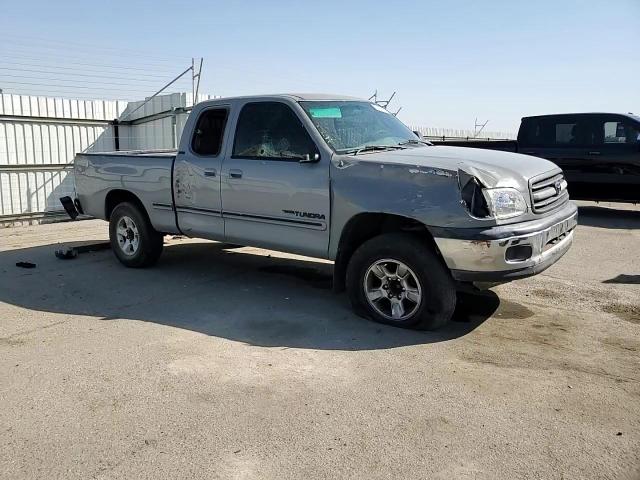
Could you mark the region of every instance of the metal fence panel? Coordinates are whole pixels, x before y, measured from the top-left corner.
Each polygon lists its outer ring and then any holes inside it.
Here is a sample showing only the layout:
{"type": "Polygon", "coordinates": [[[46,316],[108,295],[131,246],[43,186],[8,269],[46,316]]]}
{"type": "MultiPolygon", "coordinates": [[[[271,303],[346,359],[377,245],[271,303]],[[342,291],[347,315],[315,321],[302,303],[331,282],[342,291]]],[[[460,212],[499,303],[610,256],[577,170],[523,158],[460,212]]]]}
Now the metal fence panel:
{"type": "Polygon", "coordinates": [[[442,137],[467,138],[490,139],[501,139],[505,140],[510,139],[516,139],[517,133],[509,132],[483,131],[479,133],[475,132],[472,130],[431,127],[413,125],[409,127],[414,131],[419,131],[423,137],[442,137]]]}

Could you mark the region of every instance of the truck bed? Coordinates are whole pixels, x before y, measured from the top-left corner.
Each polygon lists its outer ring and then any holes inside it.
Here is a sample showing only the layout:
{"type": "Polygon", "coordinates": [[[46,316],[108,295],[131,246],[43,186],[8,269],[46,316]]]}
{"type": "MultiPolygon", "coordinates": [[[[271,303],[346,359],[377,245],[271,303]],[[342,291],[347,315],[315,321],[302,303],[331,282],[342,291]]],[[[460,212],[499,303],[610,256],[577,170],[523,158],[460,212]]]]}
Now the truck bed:
{"type": "Polygon", "coordinates": [[[139,201],[144,206],[154,227],[159,231],[169,233],[177,233],[177,229],[173,209],[172,180],[172,168],[177,154],[177,150],[141,150],[137,151],[102,152],[82,153],[77,155],[74,164],[77,197],[85,214],[107,220],[112,199],[139,201]],[[135,196],[129,199],[123,197],[128,194],[135,196]]]}

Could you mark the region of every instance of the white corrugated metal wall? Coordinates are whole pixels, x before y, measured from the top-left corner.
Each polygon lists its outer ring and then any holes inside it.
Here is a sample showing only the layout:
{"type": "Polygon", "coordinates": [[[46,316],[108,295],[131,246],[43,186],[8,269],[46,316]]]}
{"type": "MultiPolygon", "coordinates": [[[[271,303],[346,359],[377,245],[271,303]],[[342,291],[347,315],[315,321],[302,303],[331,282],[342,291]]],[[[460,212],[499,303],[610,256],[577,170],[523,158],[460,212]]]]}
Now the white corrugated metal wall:
{"type": "MultiPolygon", "coordinates": [[[[191,93],[175,93],[156,97],[139,108],[145,101],[130,102],[120,118],[124,120],[134,121],[134,125],[120,127],[120,150],[168,149],[176,148],[189,112],[182,109],[187,109],[193,105],[191,93]]],[[[202,94],[197,97],[199,102],[212,98],[211,95],[202,94]]]]}
{"type": "MultiPolygon", "coordinates": [[[[75,153],[85,151],[113,151],[115,147],[113,127],[109,123],[116,119],[131,121],[132,125],[119,126],[120,149],[168,149],[175,148],[188,114],[184,109],[192,106],[192,95],[183,93],[156,97],[132,114],[143,102],[131,102],[112,100],[78,100],[20,95],[0,94],[0,224],[10,224],[14,222],[40,218],[48,214],[61,212],[60,197],[74,193],[73,176],[69,174],[75,153]],[[144,117],[151,117],[148,122],[144,117]]],[[[211,97],[207,95],[199,95],[199,102],[211,97]]]]}

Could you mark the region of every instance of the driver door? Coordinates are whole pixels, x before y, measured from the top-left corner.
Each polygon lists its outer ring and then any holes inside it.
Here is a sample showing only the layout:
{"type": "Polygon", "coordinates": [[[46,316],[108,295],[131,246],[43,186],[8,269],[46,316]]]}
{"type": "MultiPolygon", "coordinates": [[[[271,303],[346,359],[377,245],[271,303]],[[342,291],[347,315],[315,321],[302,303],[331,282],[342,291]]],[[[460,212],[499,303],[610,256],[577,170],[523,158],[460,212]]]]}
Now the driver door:
{"type": "Polygon", "coordinates": [[[242,106],[235,125],[235,136],[223,160],[221,184],[222,206],[227,241],[325,258],[328,249],[330,212],[329,181],[329,158],[320,158],[319,151],[294,108],[298,106],[278,101],[247,102],[242,106]]]}

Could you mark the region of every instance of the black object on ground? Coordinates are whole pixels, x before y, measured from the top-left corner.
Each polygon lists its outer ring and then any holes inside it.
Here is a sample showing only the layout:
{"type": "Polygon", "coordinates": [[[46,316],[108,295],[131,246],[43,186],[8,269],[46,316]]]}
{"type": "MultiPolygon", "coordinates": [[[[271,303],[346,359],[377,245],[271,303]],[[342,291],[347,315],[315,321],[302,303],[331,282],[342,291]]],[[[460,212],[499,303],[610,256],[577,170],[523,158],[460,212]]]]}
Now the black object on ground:
{"type": "Polygon", "coordinates": [[[19,262],[18,262],[15,264],[17,267],[30,269],[35,268],[36,268],[36,264],[30,262],[26,262],[23,261],[19,262]]]}
{"type": "Polygon", "coordinates": [[[81,253],[91,252],[109,249],[111,244],[108,242],[98,242],[89,244],[74,246],[67,246],[63,245],[55,251],[55,256],[60,259],[72,259],[77,257],[81,253]]]}

